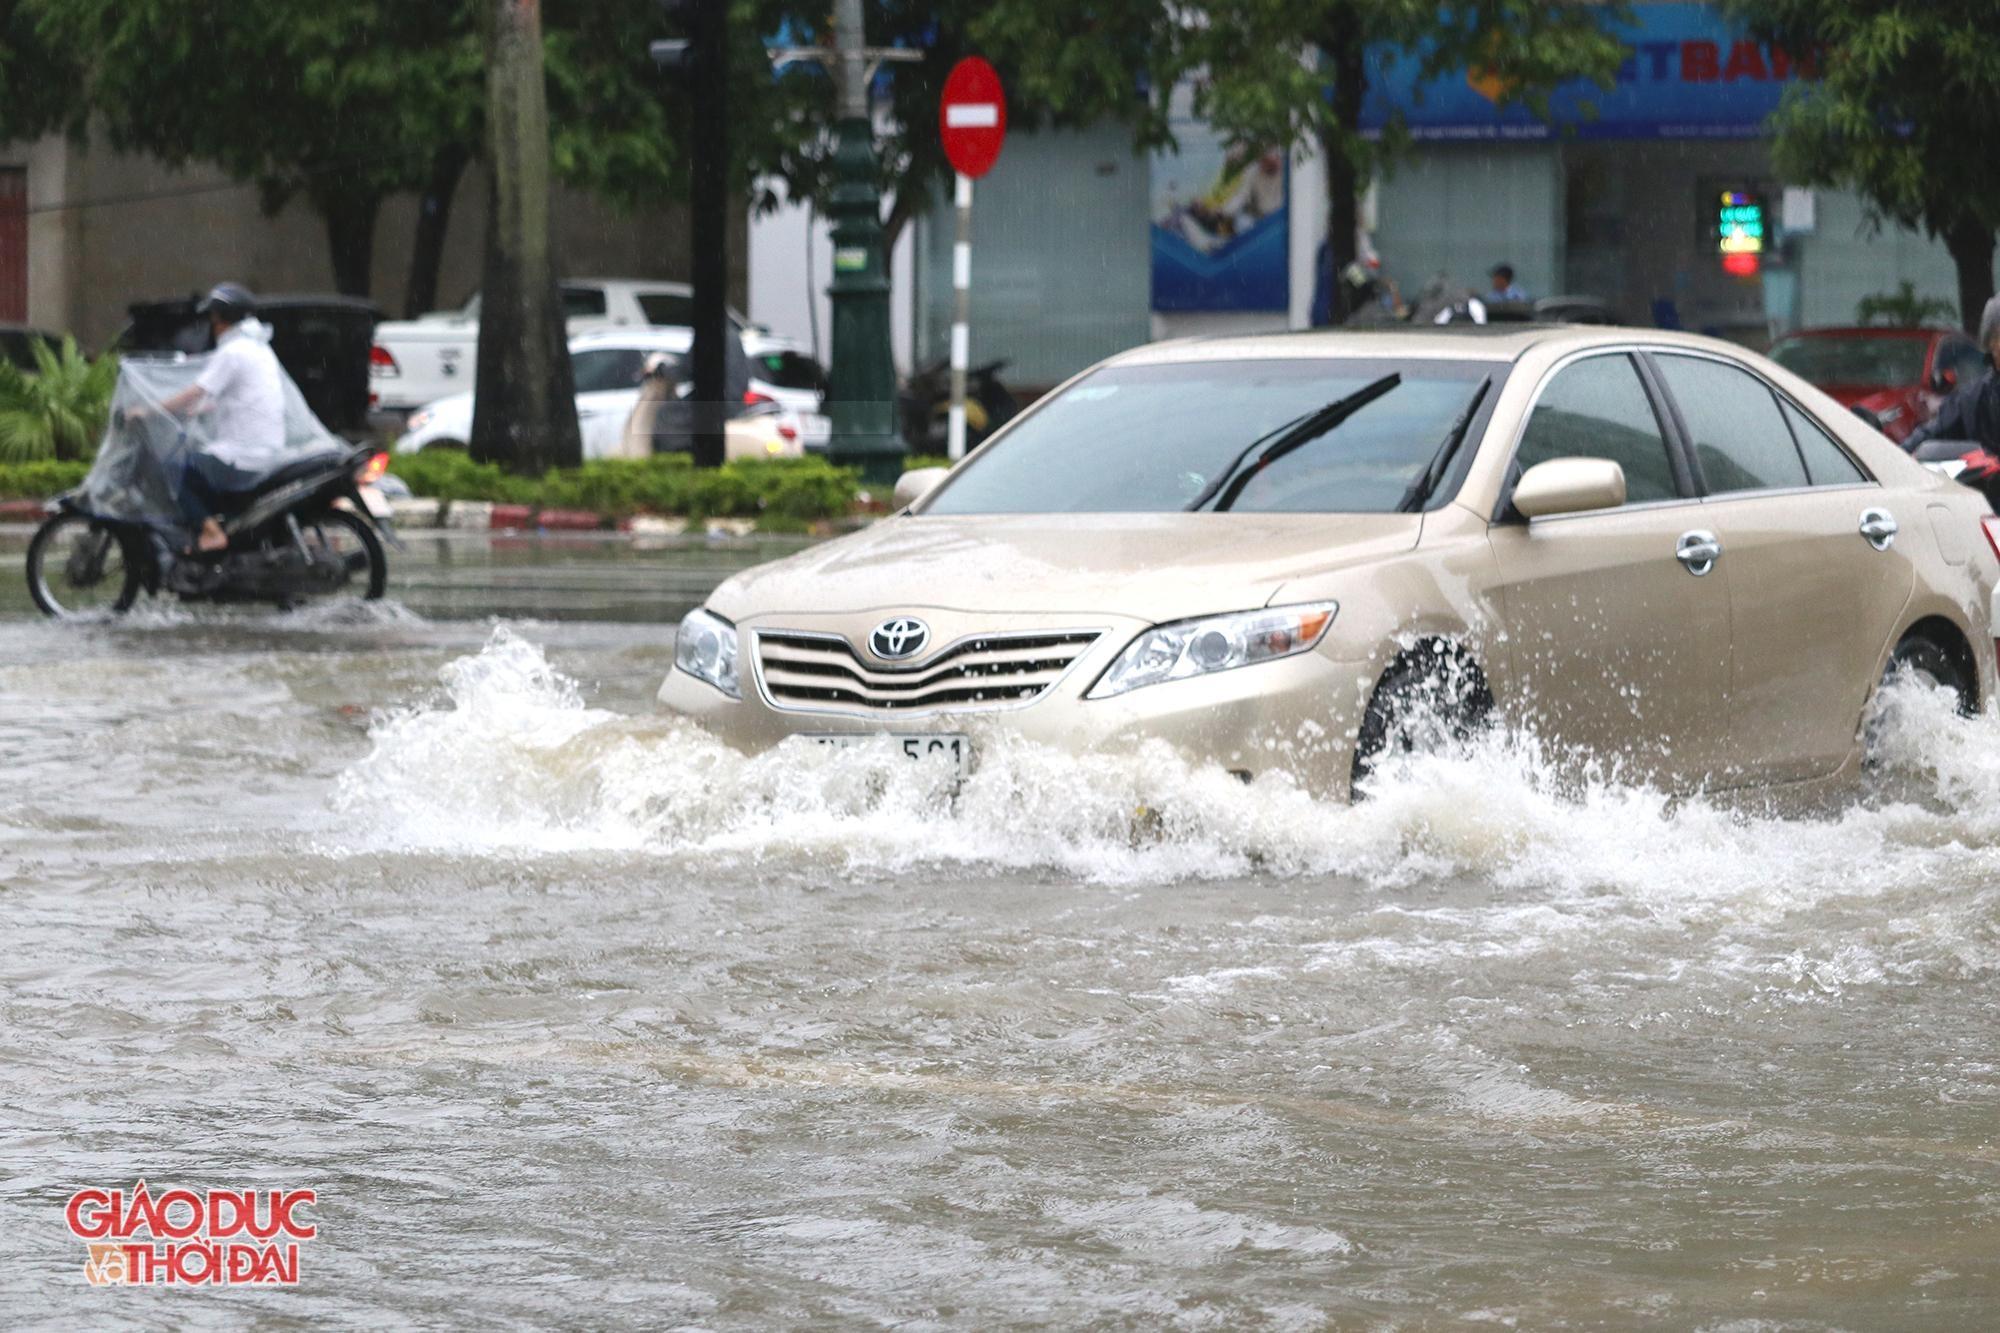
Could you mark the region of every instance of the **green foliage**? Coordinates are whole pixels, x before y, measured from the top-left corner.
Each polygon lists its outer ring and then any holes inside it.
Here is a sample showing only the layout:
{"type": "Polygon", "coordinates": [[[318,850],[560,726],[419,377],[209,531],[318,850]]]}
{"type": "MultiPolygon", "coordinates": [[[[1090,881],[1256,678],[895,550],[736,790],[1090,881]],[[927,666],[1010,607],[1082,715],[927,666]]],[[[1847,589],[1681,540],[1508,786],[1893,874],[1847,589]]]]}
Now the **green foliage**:
{"type": "Polygon", "coordinates": [[[1991,151],[2000,138],[2000,41],[1995,40],[1992,0],[1730,0],[1729,8],[1760,37],[1794,50],[1819,50],[1821,78],[1791,91],[1772,122],[1774,160],[1785,177],[1799,183],[1853,189],[1862,195],[1875,219],[1926,230],[1946,242],[1959,268],[1960,316],[1970,326],[1993,287],[1994,236],[2000,229],[2000,168],[1991,151]]]}
{"type": "Polygon", "coordinates": [[[0,462],[0,499],[45,500],[73,489],[81,484],[89,470],[89,464],[80,460],[72,461],[45,460],[33,462],[0,462]]]}
{"type": "Polygon", "coordinates": [[[59,41],[51,41],[42,31],[42,16],[36,0],[0,0],[0,140],[30,140],[55,129],[80,127],[87,113],[81,66],[76,50],[59,41]]]}
{"type": "Polygon", "coordinates": [[[792,526],[847,515],[856,500],[858,475],[815,458],[732,462],[718,469],[696,469],[685,454],[638,460],[598,460],[576,468],[551,470],[540,477],[518,477],[495,465],[476,463],[456,449],[396,455],[390,467],[418,495],[448,500],[487,500],[546,508],[581,509],[621,517],[642,513],[700,518],[752,516],[768,526],[792,526]]]}
{"type": "Polygon", "coordinates": [[[1957,313],[1954,302],[1934,296],[1918,296],[1911,281],[1903,280],[1895,292],[1870,294],[1857,304],[1857,321],[1863,325],[1879,322],[1898,327],[1917,328],[1937,320],[1951,321],[1957,313]]]}
{"type": "Polygon", "coordinates": [[[1425,77],[1472,67],[1494,80],[1504,98],[1544,112],[1553,87],[1581,76],[1608,88],[1628,49],[1606,29],[1624,7],[1568,0],[1488,0],[1439,6],[1426,0],[1214,0],[1201,6],[1206,19],[1185,41],[1180,71],[1199,76],[1194,108],[1243,144],[1292,146],[1313,141],[1347,159],[1363,180],[1402,140],[1393,132],[1377,144],[1361,138],[1356,117],[1366,90],[1366,69],[1358,53],[1378,44],[1393,48],[1395,60],[1414,63],[1425,77]]]}
{"type": "Polygon", "coordinates": [[[81,354],[73,338],[66,337],[58,350],[37,341],[30,343],[38,366],[34,373],[24,372],[9,361],[0,360],[0,460],[15,462],[40,460],[83,461],[92,457],[104,432],[118,369],[117,357],[107,354],[93,363],[81,354]]]}

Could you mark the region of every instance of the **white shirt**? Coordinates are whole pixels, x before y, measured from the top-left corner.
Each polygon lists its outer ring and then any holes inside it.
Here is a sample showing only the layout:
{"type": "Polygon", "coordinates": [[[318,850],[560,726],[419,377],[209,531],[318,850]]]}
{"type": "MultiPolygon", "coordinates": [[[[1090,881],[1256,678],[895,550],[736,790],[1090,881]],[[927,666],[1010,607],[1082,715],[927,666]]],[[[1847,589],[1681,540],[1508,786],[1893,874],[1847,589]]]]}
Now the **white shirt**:
{"type": "Polygon", "coordinates": [[[206,451],[232,465],[249,469],[272,465],[285,453],[285,402],[280,365],[267,343],[255,335],[263,329],[246,320],[225,333],[195,383],[203,389],[214,412],[213,442],[206,451]]]}

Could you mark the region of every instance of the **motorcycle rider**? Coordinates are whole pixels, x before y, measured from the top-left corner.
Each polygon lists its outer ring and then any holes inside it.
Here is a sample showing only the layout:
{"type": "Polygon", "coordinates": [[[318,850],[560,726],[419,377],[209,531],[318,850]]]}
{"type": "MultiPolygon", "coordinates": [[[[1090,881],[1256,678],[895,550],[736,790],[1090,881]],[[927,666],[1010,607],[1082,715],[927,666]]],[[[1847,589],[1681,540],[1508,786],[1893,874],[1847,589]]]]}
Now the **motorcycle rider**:
{"type": "Polygon", "coordinates": [[[209,554],[227,549],[228,538],[217,517],[232,494],[252,489],[283,452],[285,441],[285,402],[280,365],[268,344],[268,329],[255,319],[256,297],[239,283],[223,282],[214,287],[196,311],[208,317],[217,348],[193,384],[164,400],[162,410],[182,419],[207,410],[215,414],[211,443],[188,456],[178,496],[187,527],[196,533],[195,550],[209,554]]]}
{"type": "Polygon", "coordinates": [[[1978,343],[1987,360],[1987,370],[1976,379],[1961,385],[1945,400],[1932,420],[1911,433],[1903,447],[1912,451],[1929,440],[1964,440],[1976,443],[1990,453],[2000,453],[2000,295],[1994,296],[1983,308],[1978,331],[1978,343]]]}

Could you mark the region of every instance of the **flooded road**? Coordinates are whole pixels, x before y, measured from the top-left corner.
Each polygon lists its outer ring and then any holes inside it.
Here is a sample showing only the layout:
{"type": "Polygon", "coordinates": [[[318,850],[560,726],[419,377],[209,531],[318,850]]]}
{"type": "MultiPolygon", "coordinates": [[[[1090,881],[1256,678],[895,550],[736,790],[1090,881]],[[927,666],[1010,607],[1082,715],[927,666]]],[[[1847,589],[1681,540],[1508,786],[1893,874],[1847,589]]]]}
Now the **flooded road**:
{"type": "Polygon", "coordinates": [[[1771,820],[1613,786],[1558,793],[1520,741],[1414,767],[1355,809],[1177,764],[994,749],[962,790],[866,750],[739,757],[653,713],[672,618],[729,570],[769,553],[744,546],[434,543],[394,567],[395,603],[350,613],[144,613],[117,627],[52,626],[28,619],[12,538],[0,565],[0,1307],[12,1323],[324,1321],[374,1326],[985,1325],[1850,1328],[1988,1326],[2000,1297],[2000,723],[1956,721],[1938,700],[1907,699],[1888,792],[1814,820],[1771,820]],[[92,1290],[61,1208],[73,1189],[149,1182],[320,1190],[297,1289],[92,1290]],[[1137,806],[1163,811],[1160,827],[1134,836],[1137,806]]]}

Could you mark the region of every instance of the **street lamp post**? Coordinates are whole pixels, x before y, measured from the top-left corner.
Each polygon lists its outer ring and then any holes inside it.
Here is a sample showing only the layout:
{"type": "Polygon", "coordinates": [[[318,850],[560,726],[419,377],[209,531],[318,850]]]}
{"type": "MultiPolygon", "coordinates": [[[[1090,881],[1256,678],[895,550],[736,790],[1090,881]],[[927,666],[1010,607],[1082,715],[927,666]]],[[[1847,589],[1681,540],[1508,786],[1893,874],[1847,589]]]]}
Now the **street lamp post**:
{"type": "Polygon", "coordinates": [[[835,41],[841,84],[841,109],[836,128],[832,213],[833,275],[829,291],[832,310],[832,350],[827,408],[831,419],[830,458],[837,464],[856,467],[868,482],[890,485],[901,472],[906,448],[897,430],[895,373],[890,340],[890,285],[883,243],[873,126],[869,110],[868,85],[878,53],[865,49],[861,0],[839,0],[834,13],[835,41]]]}

